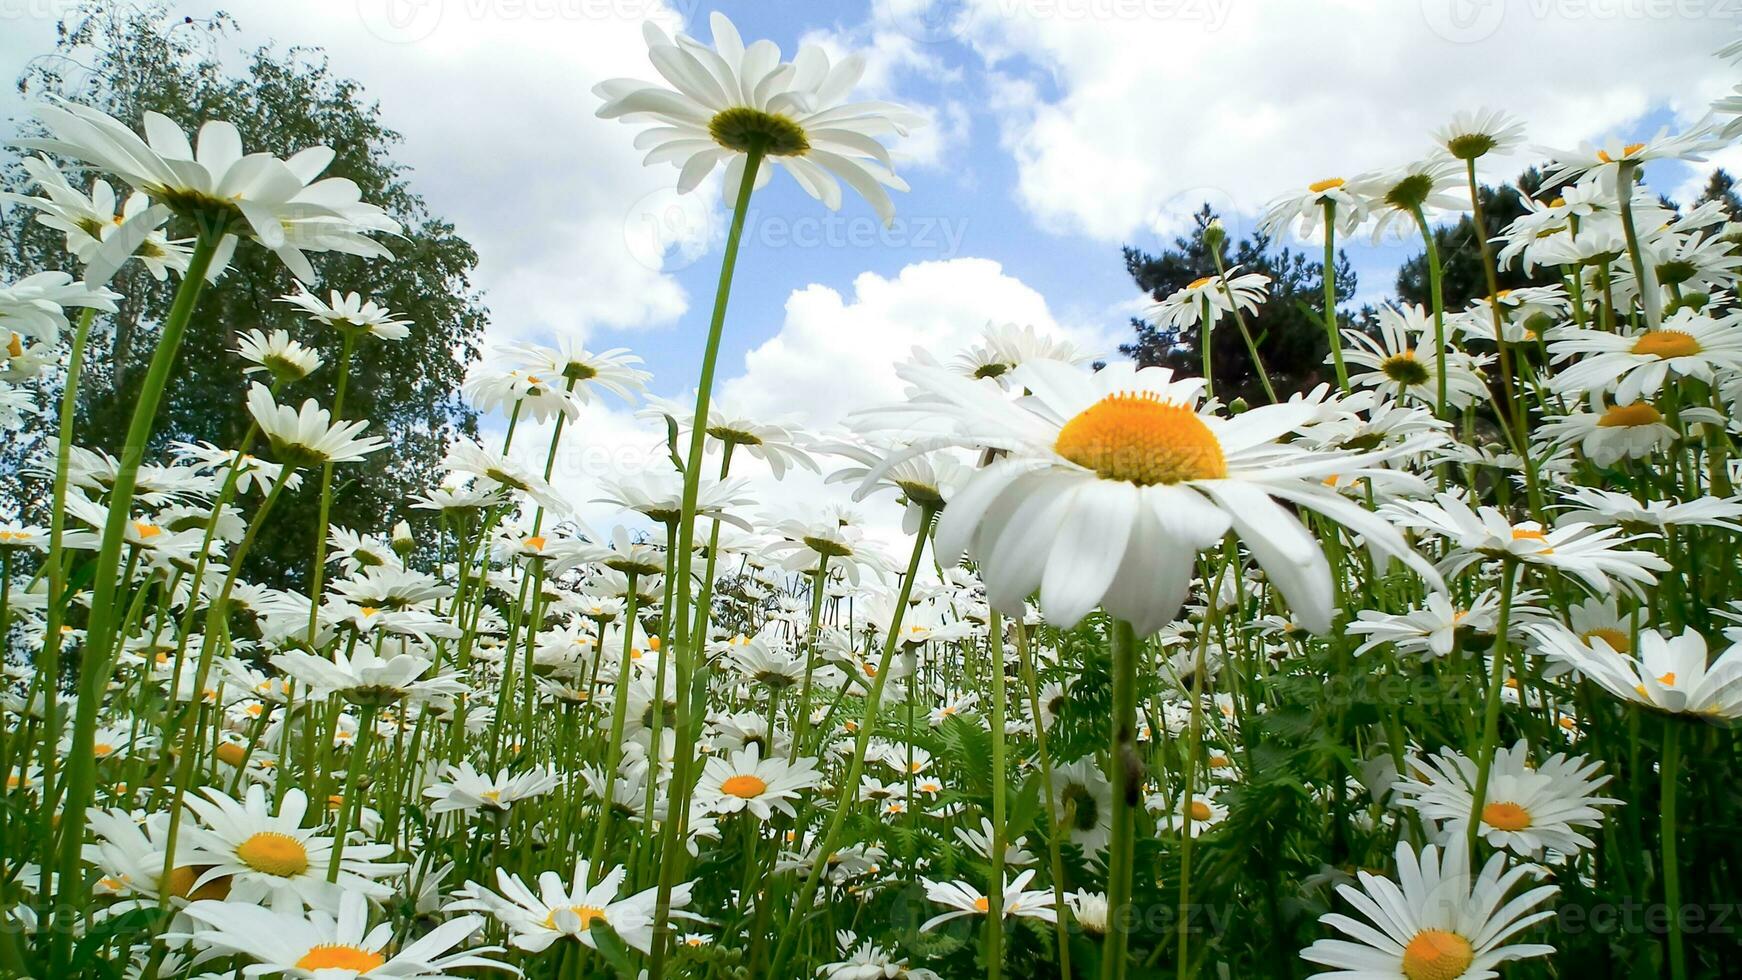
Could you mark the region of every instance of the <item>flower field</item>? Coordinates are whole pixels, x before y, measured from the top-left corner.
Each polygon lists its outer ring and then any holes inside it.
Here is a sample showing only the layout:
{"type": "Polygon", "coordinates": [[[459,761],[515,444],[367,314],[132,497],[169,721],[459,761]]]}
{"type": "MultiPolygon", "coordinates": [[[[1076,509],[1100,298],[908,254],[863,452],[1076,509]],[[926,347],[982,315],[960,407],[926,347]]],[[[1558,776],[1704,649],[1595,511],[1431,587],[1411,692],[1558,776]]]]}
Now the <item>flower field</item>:
{"type": "Polygon", "coordinates": [[[378,384],[369,354],[404,342],[414,324],[380,300],[323,287],[311,255],[388,261],[405,228],[347,178],[328,176],[336,148],[260,153],[217,117],[190,132],[155,111],[124,120],[71,99],[38,99],[32,129],[8,134],[32,186],[8,198],[66,246],[53,265],[0,285],[0,432],[44,417],[54,432],[0,505],[0,635],[6,670],[0,746],[0,977],[185,977],[1122,978],[1739,976],[1742,833],[1742,495],[1742,230],[1716,202],[1676,208],[1642,180],[1648,163],[1707,159],[1742,137],[1742,95],[1720,99],[1697,125],[1643,141],[1547,150],[1543,188],[1496,237],[1475,236],[1484,296],[1455,309],[1444,302],[1435,222],[1482,211],[1478,167],[1526,142],[1522,122],[1494,109],[1459,113],[1423,139],[1416,162],[1319,181],[1280,196],[1261,218],[1266,233],[1323,247],[1371,234],[1420,242],[1431,300],[1340,319],[1334,276],[1322,312],[1326,383],[1291,392],[1267,374],[1254,318],[1274,300],[1272,277],[1223,262],[1221,224],[1202,229],[1218,272],[1155,299],[1143,318],[1170,329],[1238,335],[1263,395],[1235,397],[1208,341],[1195,373],[1092,354],[1027,324],[992,323],[969,350],[916,350],[897,369],[905,400],[859,406],[836,432],[726,412],[714,391],[735,283],[781,274],[740,241],[759,187],[791,181],[831,211],[856,196],[888,223],[908,188],[891,153],[924,118],[891,102],[860,100],[862,61],[749,39],[717,13],[707,40],[645,28],[652,81],[614,79],[580,94],[684,194],[722,179],[730,219],[692,402],[653,398],[641,357],[564,340],[491,349],[456,395],[507,426],[450,439],[437,476],[379,527],[333,521],[351,469],[395,451],[355,397],[378,384]],[[282,297],[303,331],[225,324],[245,374],[247,432],[231,445],[154,439],[202,298],[249,253],[271,254],[300,284],[282,297]],[[77,410],[91,337],[130,303],[124,269],[173,289],[116,454],[95,448],[77,410]],[[581,521],[559,461],[588,447],[584,407],[630,404],[667,434],[653,465],[604,482],[616,526],[581,521]],[[771,513],[732,468],[750,461],[902,504],[904,540],[893,550],[848,508],[771,513]],[[300,567],[270,579],[248,561],[299,503],[319,516],[300,567]],[[1527,270],[1547,284],[1500,289],[1506,270],[1527,270]]]}

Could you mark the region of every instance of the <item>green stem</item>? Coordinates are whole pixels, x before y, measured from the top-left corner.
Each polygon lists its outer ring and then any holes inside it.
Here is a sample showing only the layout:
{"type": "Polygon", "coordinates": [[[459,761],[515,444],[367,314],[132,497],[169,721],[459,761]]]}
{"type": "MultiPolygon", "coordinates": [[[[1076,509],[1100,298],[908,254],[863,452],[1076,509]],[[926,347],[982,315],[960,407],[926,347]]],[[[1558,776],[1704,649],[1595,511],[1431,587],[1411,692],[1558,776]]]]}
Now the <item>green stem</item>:
{"type": "Polygon", "coordinates": [[[1448,377],[1446,369],[1446,346],[1442,272],[1439,255],[1432,228],[1419,204],[1412,212],[1423,238],[1428,276],[1436,345],[1436,417],[1445,418],[1448,399],[1448,377]]]}
{"type": "MultiPolygon", "coordinates": [[[[695,519],[712,388],[735,268],[748,208],[764,153],[760,146],[748,151],[728,233],[699,380],[690,443],[684,474],[685,482],[679,527],[674,612],[676,631],[677,684],[679,705],[688,704],[696,658],[692,646],[705,643],[705,637],[697,637],[693,645],[689,632],[690,569],[693,552],[695,519]]],[[[679,807],[678,819],[667,820],[663,828],[662,857],[658,880],[649,970],[650,980],[662,980],[671,897],[687,830],[679,807]]],[[[688,712],[680,711],[674,727],[675,750],[671,785],[687,788],[690,782],[694,752],[688,712]]]]}
{"type": "Polygon", "coordinates": [[[1687,972],[1682,925],[1682,908],[1679,872],[1677,815],[1678,775],[1680,756],[1680,734],[1677,719],[1665,717],[1665,739],[1661,764],[1661,856],[1666,906],[1669,912],[1669,957],[1673,980],[1686,980],[1687,972]]]}
{"type": "MultiPolygon", "coordinates": [[[[324,581],[327,540],[330,518],[333,463],[328,462],[322,467],[321,490],[318,508],[317,529],[311,573],[310,606],[307,641],[311,648],[316,646],[322,590],[324,581]]],[[[357,337],[355,328],[346,328],[343,337],[342,350],[331,418],[335,424],[343,420],[343,407],[347,391],[351,360],[357,337]]]]}
{"type": "Polygon", "coordinates": [[[991,867],[987,892],[989,905],[987,962],[989,980],[999,980],[1002,975],[1004,942],[1003,929],[1005,844],[1006,838],[1006,782],[1004,717],[1005,711],[1005,679],[1002,623],[996,610],[989,610],[989,648],[992,678],[991,732],[992,744],[992,832],[989,844],[991,867]]]}
{"type": "Polygon", "coordinates": [[[1501,696],[1506,670],[1506,655],[1511,607],[1517,576],[1516,566],[1509,561],[1502,570],[1500,599],[1495,638],[1491,653],[1490,677],[1486,697],[1482,740],[1477,757],[1477,780],[1474,788],[1467,837],[1467,852],[1474,861],[1491,768],[1497,743],[1501,696]]]}
{"type": "Polygon", "coordinates": [[[1228,301],[1237,327],[1248,351],[1262,386],[1271,404],[1277,403],[1278,398],[1270,380],[1256,344],[1240,310],[1228,281],[1220,253],[1212,249],[1212,254],[1222,292],[1228,301]]]}
{"type": "Polygon", "coordinates": [[[70,911],[90,905],[89,891],[78,886],[87,810],[94,794],[95,771],[93,749],[99,711],[117,636],[119,594],[126,584],[118,579],[122,548],[141,463],[154,426],[156,413],[187,327],[204,286],[216,248],[225,234],[222,221],[201,230],[163,326],[135,406],[107,503],[109,509],[95,566],[86,641],[79,677],[79,700],[69,761],[57,872],[63,887],[81,891],[77,901],[58,901],[52,925],[50,975],[66,975],[74,930],[70,911]]]}
{"type": "Polygon", "coordinates": [[[1346,394],[1350,391],[1350,384],[1342,352],[1338,326],[1337,305],[1337,289],[1335,279],[1335,225],[1336,201],[1327,197],[1322,200],[1325,225],[1325,244],[1322,270],[1324,318],[1327,339],[1333,359],[1339,386],[1346,394]]]}
{"type": "Polygon", "coordinates": [[[1133,917],[1130,905],[1132,894],[1135,820],[1141,789],[1142,765],[1135,748],[1137,671],[1137,642],[1132,625],[1122,620],[1112,621],[1112,733],[1109,762],[1112,801],[1111,832],[1107,886],[1108,922],[1101,972],[1102,980],[1123,980],[1126,973],[1129,932],[1133,917]]]}

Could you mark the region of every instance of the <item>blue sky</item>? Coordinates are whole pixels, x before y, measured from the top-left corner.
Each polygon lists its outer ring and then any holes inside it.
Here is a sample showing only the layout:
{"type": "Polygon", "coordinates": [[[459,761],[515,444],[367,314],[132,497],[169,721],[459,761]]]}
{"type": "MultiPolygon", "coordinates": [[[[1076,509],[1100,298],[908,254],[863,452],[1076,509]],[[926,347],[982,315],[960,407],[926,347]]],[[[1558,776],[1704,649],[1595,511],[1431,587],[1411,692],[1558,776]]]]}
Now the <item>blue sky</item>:
{"type": "MultiPolygon", "coordinates": [[[[755,198],[720,362],[721,398],[744,415],[793,418],[811,430],[838,426],[850,410],[901,396],[892,366],[918,344],[945,358],[974,341],[988,320],[1025,322],[1111,355],[1141,299],[1121,266],[1120,245],[1161,249],[1206,199],[1242,234],[1271,197],[1315,180],[1403,164],[1428,152],[1431,133],[1457,110],[1499,105],[1526,120],[1529,145],[1559,146],[1689,124],[1737,82],[1738,69],[1710,55],[1739,29],[1732,3],[1697,0],[1668,5],[1619,0],[812,0],[312,0],[228,0],[242,33],[217,56],[240,72],[245,50],[262,43],[324,47],[338,73],[358,79],[401,133],[414,187],[477,247],[494,342],[577,336],[593,347],[629,346],[646,358],[656,394],[685,395],[696,379],[727,219],[717,176],[685,199],[674,194],[675,168],[641,166],[630,126],[595,118],[592,86],[609,77],[654,78],[639,31],[645,19],[708,40],[708,11],[725,11],[747,38],[769,37],[789,55],[801,41],[867,59],[862,96],[903,102],[934,120],[894,150],[911,192],[897,195],[898,226],[886,232],[853,196],[835,217],[782,174],[755,198]]],[[[559,481],[577,502],[592,499],[599,483],[657,460],[658,432],[626,406],[599,403],[583,421],[559,481]]],[[[37,0],[11,9],[0,35],[0,72],[10,77],[53,44],[55,22],[72,0],[37,0]]],[[[1413,245],[1351,246],[1365,302],[1383,298],[1413,245]]],[[[814,479],[762,487],[769,503],[828,499],[814,479]]],[[[1672,163],[1647,171],[1659,191],[1681,194],[1697,168],[1672,163]]],[[[1485,177],[1510,180],[1536,153],[1495,160],[1485,177]]],[[[0,116],[24,111],[11,87],[0,92],[0,116]]],[[[182,1],[174,13],[200,19],[213,4],[182,1]]],[[[1727,150],[1712,161],[1742,166],[1742,156],[1727,150]]],[[[536,433],[520,443],[539,455],[536,433]]]]}

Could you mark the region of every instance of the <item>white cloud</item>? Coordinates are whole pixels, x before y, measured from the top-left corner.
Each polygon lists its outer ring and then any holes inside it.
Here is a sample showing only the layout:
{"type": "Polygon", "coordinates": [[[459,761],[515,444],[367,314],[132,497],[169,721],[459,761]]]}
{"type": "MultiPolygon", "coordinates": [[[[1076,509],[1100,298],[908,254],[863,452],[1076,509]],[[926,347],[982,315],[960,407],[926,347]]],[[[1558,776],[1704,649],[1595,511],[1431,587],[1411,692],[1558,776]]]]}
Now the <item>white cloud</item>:
{"type": "MultiPolygon", "coordinates": [[[[1628,125],[1660,106],[1688,119],[1728,88],[1731,71],[1707,54],[1735,29],[1735,14],[1721,3],[1658,4],[1617,0],[1326,0],[1314,3],[1230,3],[1226,0],[933,0],[960,9],[953,25],[994,71],[992,94],[1005,148],[1018,160],[1017,199],[1047,228],[1117,241],[1144,229],[1171,233],[1203,199],[1250,216],[1282,189],[1321,178],[1405,162],[1427,151],[1430,132],[1458,109],[1495,104],[1526,118],[1532,144],[1569,145],[1628,125]]],[[[1509,179],[1531,157],[1495,161],[1494,174],[1509,179]]]]}
{"type": "MultiPolygon", "coordinates": [[[[670,191],[676,172],[668,167],[643,168],[629,126],[596,118],[592,85],[609,77],[657,78],[646,56],[640,24],[651,17],[677,30],[677,17],[663,0],[428,0],[304,0],[293,4],[251,4],[236,12],[241,32],[219,52],[228,72],[243,72],[246,51],[271,40],[277,47],[320,46],[330,55],[334,74],[359,80],[366,99],[380,102],[384,123],[405,136],[394,158],[412,167],[412,185],[481,255],[474,283],[484,288],[492,314],[491,341],[588,332],[597,326],[639,328],[669,325],[687,310],[690,297],[662,265],[659,244],[705,245],[718,198],[717,186],[704,187],[680,202],[670,191]]],[[[25,22],[38,54],[52,45],[51,18],[25,22]]],[[[178,5],[175,14],[201,17],[198,2],[178,5]]],[[[11,26],[3,48],[13,48],[11,26]]]]}

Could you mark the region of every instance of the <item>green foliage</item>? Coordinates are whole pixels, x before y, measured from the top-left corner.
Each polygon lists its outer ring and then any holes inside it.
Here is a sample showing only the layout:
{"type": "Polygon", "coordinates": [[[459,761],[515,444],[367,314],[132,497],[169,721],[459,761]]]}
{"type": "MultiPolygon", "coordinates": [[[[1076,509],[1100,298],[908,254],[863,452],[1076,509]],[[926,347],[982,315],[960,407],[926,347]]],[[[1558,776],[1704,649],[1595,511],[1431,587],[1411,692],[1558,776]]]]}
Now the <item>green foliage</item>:
{"type": "MultiPolygon", "coordinates": [[[[235,123],[246,148],[282,156],[322,143],[337,152],[323,176],[348,178],[404,227],[404,237],[386,239],[395,260],[367,260],[335,253],[310,256],[320,279],[315,291],[360,292],[412,322],[408,339],[359,344],[343,414],[371,420],[369,434],[388,438],[390,449],[344,469],[334,490],[333,524],[378,529],[403,516],[407,495],[436,482],[446,446],[456,433],[473,431],[476,419],[456,395],[467,364],[477,358],[487,314],[470,279],[478,258],[473,249],[409,187],[407,168],[391,157],[400,139],[356,82],[335,75],[318,49],[254,49],[239,71],[229,71],[216,54],[234,24],[223,14],[205,22],[170,16],[165,5],[117,8],[94,3],[74,10],[62,23],[55,55],[31,63],[18,82],[26,95],[71,97],[135,124],[147,110],[163,113],[191,132],[206,118],[235,123]]],[[[232,352],[238,332],[283,329],[321,351],[326,366],[280,398],[293,403],[312,397],[331,406],[340,344],[338,335],[274,299],[297,288],[293,278],[272,253],[244,242],[224,277],[206,289],[180,353],[156,430],[154,452],[176,440],[237,446],[246,428],[244,363],[232,352]]],[[[113,286],[128,297],[117,316],[102,318],[93,336],[78,414],[79,443],[116,452],[176,284],[157,284],[134,262],[113,286]]],[[[261,537],[250,556],[249,578],[267,584],[291,584],[306,576],[315,533],[317,493],[288,494],[274,511],[275,533],[261,537]]],[[[69,265],[59,235],[36,224],[29,209],[13,208],[5,221],[0,278],[69,265]]],[[[49,417],[9,446],[0,468],[18,481],[21,466],[51,433],[49,417]]],[[[25,191],[22,167],[6,171],[5,189],[25,191]]],[[[58,388],[43,391],[45,405],[58,399],[58,388]]],[[[172,238],[190,233],[171,223],[172,238]]]]}

